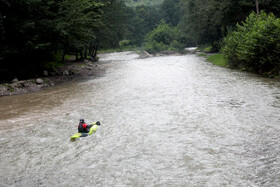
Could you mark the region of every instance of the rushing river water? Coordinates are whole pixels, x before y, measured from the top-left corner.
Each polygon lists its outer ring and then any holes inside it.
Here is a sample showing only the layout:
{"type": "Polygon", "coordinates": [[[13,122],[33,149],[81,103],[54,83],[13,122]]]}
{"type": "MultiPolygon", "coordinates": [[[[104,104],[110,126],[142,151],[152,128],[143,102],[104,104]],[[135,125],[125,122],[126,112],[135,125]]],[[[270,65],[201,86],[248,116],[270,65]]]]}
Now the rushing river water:
{"type": "Polygon", "coordinates": [[[104,74],[84,81],[72,82],[40,92],[0,98],[0,186],[212,186],[279,186],[280,182],[280,82],[274,80],[211,65],[195,55],[156,57],[138,60],[136,54],[124,52],[102,55],[98,65],[105,70],[104,74]],[[71,142],[69,138],[77,132],[77,126],[80,118],[84,118],[87,122],[100,121],[102,125],[94,135],[71,142]]]}

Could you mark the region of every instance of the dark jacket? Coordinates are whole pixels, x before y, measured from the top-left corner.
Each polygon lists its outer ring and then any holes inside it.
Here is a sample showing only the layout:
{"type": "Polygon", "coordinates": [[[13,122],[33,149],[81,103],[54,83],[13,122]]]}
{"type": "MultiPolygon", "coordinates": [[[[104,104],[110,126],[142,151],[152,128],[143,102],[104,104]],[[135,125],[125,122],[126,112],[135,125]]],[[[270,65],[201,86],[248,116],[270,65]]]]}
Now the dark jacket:
{"type": "Polygon", "coordinates": [[[93,125],[88,125],[85,123],[79,123],[78,128],[78,132],[81,133],[88,133],[90,129],[92,126],[93,125]]]}

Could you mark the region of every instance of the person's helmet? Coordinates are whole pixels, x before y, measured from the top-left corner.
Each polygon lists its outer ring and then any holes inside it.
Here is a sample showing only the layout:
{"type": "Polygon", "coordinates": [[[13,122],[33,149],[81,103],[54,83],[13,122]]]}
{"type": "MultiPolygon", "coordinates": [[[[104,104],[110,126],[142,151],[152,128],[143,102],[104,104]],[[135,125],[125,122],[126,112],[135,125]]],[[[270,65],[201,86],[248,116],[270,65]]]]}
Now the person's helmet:
{"type": "Polygon", "coordinates": [[[96,125],[100,126],[102,124],[98,121],[97,120],[96,125]]]}
{"type": "Polygon", "coordinates": [[[80,123],[85,123],[84,120],[85,119],[80,119],[80,123]]]}

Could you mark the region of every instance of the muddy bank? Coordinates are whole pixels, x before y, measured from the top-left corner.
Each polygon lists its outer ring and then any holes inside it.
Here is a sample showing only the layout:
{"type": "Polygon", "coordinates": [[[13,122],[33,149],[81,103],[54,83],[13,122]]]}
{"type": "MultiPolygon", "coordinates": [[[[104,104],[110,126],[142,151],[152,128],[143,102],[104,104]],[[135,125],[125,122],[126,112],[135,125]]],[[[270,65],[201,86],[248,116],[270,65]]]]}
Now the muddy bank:
{"type": "Polygon", "coordinates": [[[42,77],[34,78],[36,79],[20,80],[15,79],[12,81],[13,82],[0,84],[0,97],[3,96],[17,95],[32,92],[40,91],[49,87],[52,86],[58,85],[69,81],[81,79],[96,75],[96,76],[100,75],[104,73],[104,69],[103,71],[98,64],[98,63],[87,60],[85,60],[81,62],[68,62],[63,66],[56,70],[55,74],[45,75],[47,76],[42,77]]]}

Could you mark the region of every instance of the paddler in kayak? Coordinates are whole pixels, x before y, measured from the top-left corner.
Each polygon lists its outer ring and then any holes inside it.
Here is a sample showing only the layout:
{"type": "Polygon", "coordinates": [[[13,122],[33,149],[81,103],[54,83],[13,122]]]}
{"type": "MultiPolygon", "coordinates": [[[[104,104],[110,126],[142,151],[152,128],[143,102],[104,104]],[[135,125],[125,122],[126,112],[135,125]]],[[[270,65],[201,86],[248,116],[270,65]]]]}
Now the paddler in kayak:
{"type": "MultiPolygon", "coordinates": [[[[89,125],[86,124],[84,120],[85,119],[80,119],[80,122],[78,126],[78,132],[81,133],[89,133],[90,129],[93,125],[93,124],[89,125]]],[[[100,123],[98,120],[95,124],[98,125],[100,125],[100,123]]]]}

